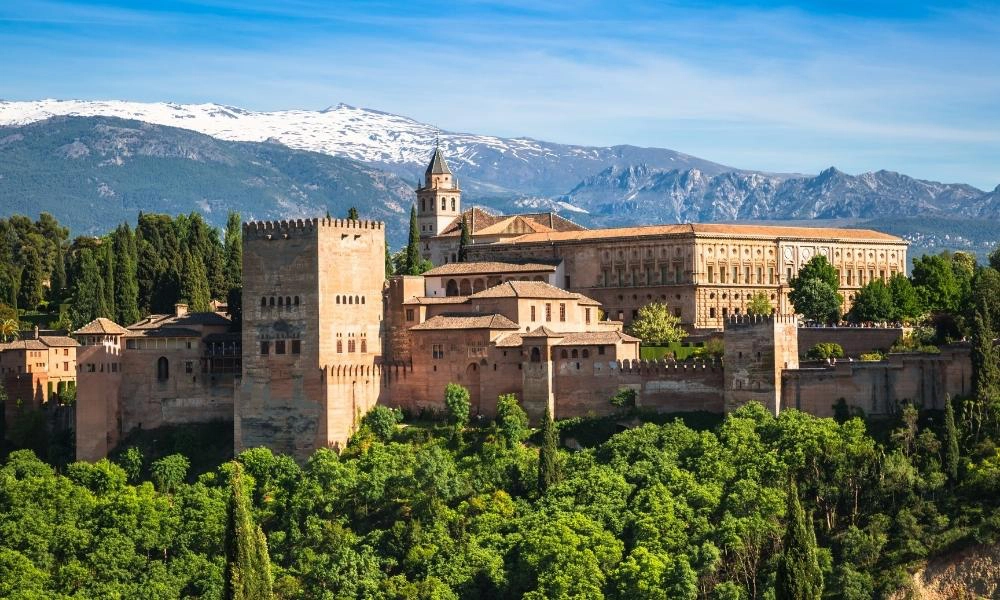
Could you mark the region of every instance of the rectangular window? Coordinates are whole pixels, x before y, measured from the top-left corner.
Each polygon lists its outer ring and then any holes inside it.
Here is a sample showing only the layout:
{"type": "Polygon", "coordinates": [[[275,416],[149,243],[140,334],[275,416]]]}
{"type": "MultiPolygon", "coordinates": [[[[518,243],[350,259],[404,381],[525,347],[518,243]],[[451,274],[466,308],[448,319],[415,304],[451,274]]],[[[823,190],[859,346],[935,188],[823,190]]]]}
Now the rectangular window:
{"type": "Polygon", "coordinates": [[[732,271],[732,283],[738,283],[739,274],[738,267],[739,266],[733,266],[732,271]]]}
{"type": "Polygon", "coordinates": [[[682,311],[681,307],[675,307],[674,310],[674,316],[677,317],[681,317],[682,315],[682,311]]]}
{"type": "Polygon", "coordinates": [[[748,284],[751,283],[751,267],[747,266],[744,271],[744,276],[745,278],[743,282],[748,284]]]}
{"type": "Polygon", "coordinates": [[[269,341],[261,341],[260,344],[260,354],[263,355],[267,355],[269,354],[270,346],[269,341]]]}
{"type": "Polygon", "coordinates": [[[64,371],[68,371],[69,369],[68,364],[69,364],[68,362],[64,362],[63,365],[64,371]]]}
{"type": "Polygon", "coordinates": [[[585,308],[585,320],[586,324],[590,324],[591,322],[591,309],[589,308],[585,308]]]}
{"type": "Polygon", "coordinates": [[[275,354],[285,354],[286,349],[284,340],[277,340],[275,343],[275,354]]]}
{"type": "Polygon", "coordinates": [[[536,322],[536,308],[533,304],[530,308],[530,320],[534,322],[535,320],[536,322]]]}
{"type": "Polygon", "coordinates": [[[184,365],[185,371],[185,373],[189,374],[193,372],[193,362],[191,361],[185,361],[184,365]]]}
{"type": "Polygon", "coordinates": [[[762,267],[757,267],[756,272],[756,283],[759,285],[763,283],[763,278],[762,267]]]}
{"type": "Polygon", "coordinates": [[[413,321],[414,319],[414,310],[412,309],[406,309],[406,320],[409,321],[413,321]]]}
{"type": "Polygon", "coordinates": [[[348,339],[348,353],[352,353],[356,352],[356,340],[352,339],[348,339]]]}
{"type": "Polygon", "coordinates": [[[708,282],[709,283],[714,283],[714,266],[710,265],[709,264],[707,272],[708,282]]]}
{"type": "Polygon", "coordinates": [[[605,346],[598,346],[598,354],[600,355],[604,355],[605,353],[605,346]]]}
{"type": "Polygon", "coordinates": [[[545,321],[547,322],[551,322],[552,318],[552,308],[551,303],[546,303],[545,306],[545,321]]]}
{"type": "Polygon", "coordinates": [[[301,354],[301,340],[291,340],[291,354],[301,354]]]}
{"type": "Polygon", "coordinates": [[[682,272],[682,267],[678,266],[676,266],[674,272],[674,282],[676,283],[680,283],[683,281],[682,272]]]}
{"type": "Polygon", "coordinates": [[[793,270],[790,266],[788,269],[787,267],[787,272],[786,276],[787,280],[786,282],[790,283],[793,278],[793,270]]]}
{"type": "Polygon", "coordinates": [[[775,283],[775,271],[773,267],[769,267],[768,270],[769,284],[774,285],[775,283]]]}
{"type": "Polygon", "coordinates": [[[664,284],[668,283],[669,274],[669,270],[666,266],[662,266],[660,270],[660,284],[664,284]]]}
{"type": "Polygon", "coordinates": [[[63,350],[63,352],[64,356],[68,356],[69,352],[68,353],[68,348],[67,348],[63,350]]]}
{"type": "Polygon", "coordinates": [[[566,289],[570,289],[571,287],[571,279],[569,275],[565,275],[565,285],[566,289]]]}
{"type": "Polygon", "coordinates": [[[438,344],[434,344],[432,347],[432,359],[443,359],[444,355],[443,345],[438,344]]]}
{"type": "Polygon", "coordinates": [[[560,303],[559,306],[559,314],[560,322],[565,322],[566,320],[566,304],[564,303],[560,303]]]}

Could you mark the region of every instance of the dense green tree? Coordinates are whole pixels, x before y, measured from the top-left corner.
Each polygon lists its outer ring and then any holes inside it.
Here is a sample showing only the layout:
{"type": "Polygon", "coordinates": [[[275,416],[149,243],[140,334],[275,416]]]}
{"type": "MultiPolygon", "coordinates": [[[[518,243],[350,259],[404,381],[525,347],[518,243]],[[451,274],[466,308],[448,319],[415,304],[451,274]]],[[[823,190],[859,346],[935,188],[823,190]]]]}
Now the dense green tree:
{"type": "Polygon", "coordinates": [[[139,291],[137,277],[137,257],[135,239],[131,229],[128,224],[123,224],[114,230],[112,237],[112,244],[115,261],[115,270],[116,276],[114,282],[115,314],[114,320],[124,326],[137,322],[141,317],[138,306],[138,299],[139,291]]]}
{"type": "Polygon", "coordinates": [[[783,550],[778,560],[775,584],[775,600],[821,600],[823,591],[823,575],[818,561],[815,532],[807,518],[799,500],[797,484],[793,481],[789,486],[786,513],[787,527],[783,542],[783,550]]]}
{"type": "Polygon", "coordinates": [[[966,400],[963,407],[963,416],[965,433],[971,436],[975,442],[980,441],[985,429],[989,429],[992,423],[1000,423],[1000,379],[1000,362],[994,342],[995,336],[994,331],[986,316],[981,311],[977,311],[973,317],[972,334],[972,397],[966,400]]]}
{"type": "Polygon", "coordinates": [[[162,492],[170,492],[176,490],[184,480],[190,467],[190,463],[187,457],[181,454],[173,454],[154,461],[151,465],[150,472],[158,490],[162,492]]]}
{"type": "Polygon", "coordinates": [[[458,258],[458,262],[465,262],[467,258],[466,255],[468,247],[472,244],[471,235],[467,218],[463,215],[460,226],[461,230],[461,234],[459,243],[458,258]]]}
{"type": "Polygon", "coordinates": [[[824,281],[818,278],[805,279],[797,278],[793,282],[789,297],[797,313],[803,315],[807,320],[825,323],[834,323],[840,320],[841,307],[843,300],[841,295],[824,281]]]}
{"type": "Polygon", "coordinates": [[[422,259],[419,246],[420,240],[420,233],[415,204],[411,209],[409,224],[408,240],[406,250],[405,273],[409,275],[419,275],[420,264],[422,259]]]}
{"type": "Polygon", "coordinates": [[[944,432],[943,447],[944,451],[943,462],[944,471],[952,485],[958,483],[958,470],[960,459],[959,437],[954,412],[954,404],[950,396],[946,396],[945,400],[944,419],[944,432]]]}
{"type": "Polygon", "coordinates": [[[112,319],[116,317],[116,297],[115,290],[116,280],[118,279],[115,267],[115,256],[112,239],[104,239],[98,249],[98,255],[100,263],[100,267],[103,277],[102,293],[104,306],[112,319]]]}
{"type": "Polygon", "coordinates": [[[347,220],[359,220],[359,215],[358,211],[355,207],[351,207],[348,209],[347,220]]]}
{"type": "Polygon", "coordinates": [[[224,599],[229,600],[268,600],[273,599],[270,563],[266,539],[262,530],[254,523],[244,485],[243,467],[234,461],[231,465],[230,480],[230,490],[224,548],[226,562],[224,577],[224,599]]]}
{"type": "Polygon", "coordinates": [[[67,279],[64,248],[61,242],[56,244],[56,251],[50,283],[50,297],[54,302],[58,302],[62,299],[67,287],[67,279]]]}
{"type": "Polygon", "coordinates": [[[391,440],[397,426],[402,420],[403,415],[400,410],[380,405],[375,405],[362,419],[362,424],[372,431],[380,440],[385,441],[391,440]]]}
{"type": "Polygon", "coordinates": [[[83,249],[78,252],[76,274],[74,278],[74,287],[70,313],[74,329],[80,327],[98,317],[114,318],[105,302],[106,295],[104,291],[105,282],[97,254],[97,249],[83,249]]]}
{"type": "Polygon", "coordinates": [[[962,302],[962,294],[961,283],[956,277],[950,255],[946,254],[938,255],[925,255],[913,260],[912,281],[923,306],[932,311],[956,311],[962,302]]]}
{"type": "Polygon", "coordinates": [[[229,212],[224,236],[225,264],[224,269],[226,285],[231,289],[242,286],[242,232],[241,217],[238,212],[229,212]]]}
{"type": "Polygon", "coordinates": [[[39,305],[44,298],[44,288],[43,283],[47,277],[43,264],[41,255],[35,247],[28,245],[23,245],[18,253],[18,261],[21,268],[20,277],[20,283],[18,287],[18,306],[28,309],[33,309],[39,305]]]}
{"type": "Polygon", "coordinates": [[[558,456],[558,435],[555,423],[550,410],[546,408],[542,426],[542,439],[539,453],[538,474],[538,492],[543,495],[560,480],[558,456]]]}
{"type": "Polygon", "coordinates": [[[803,281],[807,281],[811,279],[819,279],[835,290],[839,290],[840,278],[836,269],[824,255],[815,255],[801,267],[801,268],[790,284],[794,288],[794,281],[797,279],[803,281]]]}
{"type": "Polygon", "coordinates": [[[680,318],[674,315],[665,303],[657,302],[652,302],[640,308],[637,317],[632,322],[629,328],[629,332],[647,344],[668,344],[678,342],[688,335],[680,325],[680,318]]]}
{"type": "Polygon", "coordinates": [[[751,315],[764,316],[771,315],[773,311],[773,307],[766,292],[762,291],[757,291],[750,298],[747,305],[747,314],[751,315]]]}
{"type": "Polygon", "coordinates": [[[901,273],[897,273],[890,278],[888,284],[892,300],[894,312],[892,319],[904,322],[912,322],[918,319],[921,315],[922,309],[919,297],[909,278],[901,273]]]}
{"type": "Polygon", "coordinates": [[[889,286],[880,279],[874,279],[862,287],[855,296],[851,309],[847,315],[850,320],[857,323],[883,322],[892,320],[896,316],[897,312],[889,286]]]}
{"type": "Polygon", "coordinates": [[[453,432],[453,439],[456,444],[461,445],[462,441],[462,432],[468,423],[471,411],[470,394],[468,389],[458,384],[452,383],[448,383],[445,390],[445,395],[444,402],[448,417],[448,421],[452,428],[453,432]]]}
{"type": "Polygon", "coordinates": [[[496,413],[496,426],[502,438],[510,448],[521,442],[527,434],[528,422],[527,415],[520,405],[515,394],[503,394],[498,397],[496,413]]]}
{"type": "Polygon", "coordinates": [[[203,263],[197,256],[185,249],[183,257],[185,267],[182,276],[181,297],[188,302],[190,310],[194,312],[211,312],[211,299],[203,263]]]}

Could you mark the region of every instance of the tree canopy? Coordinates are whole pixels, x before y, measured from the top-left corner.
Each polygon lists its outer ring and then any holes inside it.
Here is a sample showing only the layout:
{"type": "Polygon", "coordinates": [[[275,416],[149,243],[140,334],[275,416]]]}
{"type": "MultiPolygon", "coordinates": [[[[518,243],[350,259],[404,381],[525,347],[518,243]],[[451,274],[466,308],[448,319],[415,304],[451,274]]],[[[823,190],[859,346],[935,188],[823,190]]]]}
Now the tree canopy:
{"type": "Polygon", "coordinates": [[[629,332],[648,344],[667,344],[680,341],[688,335],[680,325],[680,318],[674,315],[665,303],[653,302],[639,309],[638,314],[629,327],[629,332]]]}

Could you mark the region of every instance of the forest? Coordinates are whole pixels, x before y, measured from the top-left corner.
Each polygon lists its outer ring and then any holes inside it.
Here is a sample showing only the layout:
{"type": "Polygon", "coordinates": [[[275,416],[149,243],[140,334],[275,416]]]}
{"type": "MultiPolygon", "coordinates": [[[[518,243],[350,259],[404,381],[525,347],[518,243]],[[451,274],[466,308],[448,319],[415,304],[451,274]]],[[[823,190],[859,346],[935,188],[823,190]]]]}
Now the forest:
{"type": "MultiPolygon", "coordinates": [[[[1000,532],[1000,366],[994,345],[994,325],[1000,323],[1000,253],[981,265],[965,253],[919,257],[910,276],[865,285],[848,320],[906,322],[916,326],[907,344],[914,350],[965,338],[972,346],[973,388],[968,397],[942,399],[943,411],[901,403],[890,419],[871,419],[844,409],[828,420],[789,409],[775,416],[753,403],[723,417],[698,413],[649,415],[622,401],[616,417],[550,421],[532,429],[514,396],[500,396],[494,421],[470,420],[468,392],[455,384],[445,391],[446,412],[409,415],[381,406],[368,413],[342,453],[320,448],[303,465],[261,447],[228,455],[224,437],[194,429],[173,442],[141,444],[129,438],[105,461],[48,463],[29,450],[13,450],[0,460],[0,598],[211,598],[346,599],[553,598],[750,599],[889,598],[909,587],[912,571],[928,559],[972,545],[996,543],[1000,532]]],[[[141,215],[134,229],[124,224],[103,237],[74,239],[46,214],[36,222],[19,216],[0,222],[0,295],[24,321],[43,314],[69,327],[103,315],[126,323],[185,299],[198,311],[238,290],[239,216],[221,233],[196,216],[141,215]]],[[[796,278],[800,312],[833,322],[845,316],[831,310],[830,295],[840,293],[826,263],[816,260],[796,278]]]]}

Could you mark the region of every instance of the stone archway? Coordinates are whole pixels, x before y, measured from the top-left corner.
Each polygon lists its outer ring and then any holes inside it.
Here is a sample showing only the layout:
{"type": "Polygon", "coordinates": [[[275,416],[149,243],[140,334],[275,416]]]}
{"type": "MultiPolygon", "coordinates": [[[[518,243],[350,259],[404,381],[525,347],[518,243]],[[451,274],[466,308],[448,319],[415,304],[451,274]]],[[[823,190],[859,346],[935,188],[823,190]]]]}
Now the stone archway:
{"type": "Polygon", "coordinates": [[[459,296],[459,290],[457,282],[453,279],[448,279],[446,286],[446,296],[459,296]]]}
{"type": "Polygon", "coordinates": [[[467,296],[472,294],[472,290],[470,282],[468,279],[461,279],[459,286],[459,295],[467,296]]]}

